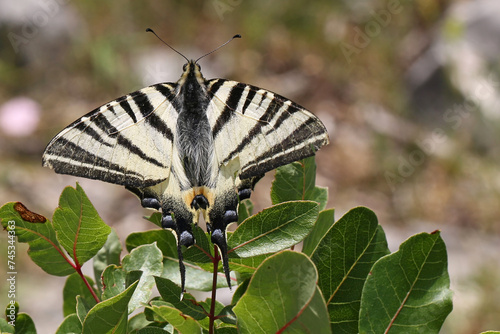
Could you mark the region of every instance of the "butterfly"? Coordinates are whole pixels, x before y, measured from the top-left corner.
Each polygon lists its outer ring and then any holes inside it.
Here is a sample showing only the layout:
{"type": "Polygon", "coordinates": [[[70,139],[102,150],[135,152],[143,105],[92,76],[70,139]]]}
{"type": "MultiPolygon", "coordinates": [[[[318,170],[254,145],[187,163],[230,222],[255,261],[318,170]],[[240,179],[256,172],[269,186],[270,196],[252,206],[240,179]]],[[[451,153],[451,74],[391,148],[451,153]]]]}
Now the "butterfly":
{"type": "Polygon", "coordinates": [[[255,184],[265,173],[283,165],[314,155],[317,150],[329,142],[326,128],[318,118],[301,106],[284,97],[265,89],[239,82],[222,79],[204,79],[198,60],[190,60],[186,62],[180,79],[174,83],[159,83],[122,96],[99,107],[70,124],[50,141],[43,154],[43,165],[54,169],[56,173],[68,174],[107,182],[124,186],[139,197],[143,207],[162,210],[162,228],[174,229],[177,239],[182,292],[185,285],[185,267],[182,254],[182,246],[189,247],[195,243],[192,228],[198,221],[200,213],[204,216],[212,241],[220,250],[227,283],[231,287],[226,236],[227,225],[238,221],[238,202],[249,197],[255,184]]]}

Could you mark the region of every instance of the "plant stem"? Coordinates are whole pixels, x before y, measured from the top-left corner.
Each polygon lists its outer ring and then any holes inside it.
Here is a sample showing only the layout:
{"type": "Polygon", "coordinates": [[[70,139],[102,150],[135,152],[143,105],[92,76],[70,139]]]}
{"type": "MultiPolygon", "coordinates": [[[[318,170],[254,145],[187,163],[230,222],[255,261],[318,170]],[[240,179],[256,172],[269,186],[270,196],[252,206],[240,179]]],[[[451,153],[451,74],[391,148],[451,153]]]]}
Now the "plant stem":
{"type": "Polygon", "coordinates": [[[96,294],[93,288],[92,288],[81,270],[81,267],[77,267],[76,270],[77,272],[84,282],[88,289],[91,293],[97,304],[98,303],[100,302],[99,298],[96,294]]]}
{"type": "Polygon", "coordinates": [[[215,308],[216,296],[217,282],[218,264],[220,260],[219,251],[218,253],[218,248],[214,243],[214,256],[212,262],[213,260],[213,275],[212,290],[211,303],[209,315],[210,322],[209,323],[209,334],[214,334],[215,308]]]}

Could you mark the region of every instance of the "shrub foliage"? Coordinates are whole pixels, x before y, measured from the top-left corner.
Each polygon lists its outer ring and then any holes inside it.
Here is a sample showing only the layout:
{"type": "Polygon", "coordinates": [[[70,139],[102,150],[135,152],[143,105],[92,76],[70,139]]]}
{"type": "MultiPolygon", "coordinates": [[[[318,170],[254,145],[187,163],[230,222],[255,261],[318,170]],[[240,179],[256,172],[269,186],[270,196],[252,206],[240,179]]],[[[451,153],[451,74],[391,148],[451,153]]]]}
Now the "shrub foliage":
{"type": "MultiPolygon", "coordinates": [[[[212,298],[197,301],[189,292],[181,293],[175,236],[169,231],[158,229],[130,234],[125,241],[127,255],[121,257],[122,247],[115,231],[103,222],[80,186],[64,188],[52,220],[33,220],[12,201],[0,209],[1,224],[8,233],[9,246],[18,242],[29,243],[29,257],[48,274],[68,277],[62,292],[64,320],[58,329],[58,333],[279,333],[438,333],[445,319],[452,309],[452,294],[449,288],[446,247],[438,231],[418,234],[402,243],[398,251],[390,253],[384,232],[374,213],[365,207],[355,207],[335,222],[333,209],[326,209],[328,190],[315,185],[315,171],[314,157],[278,168],[271,190],[273,206],[253,215],[251,200],[244,200],[239,207],[240,220],[235,230],[228,233],[228,244],[234,294],[230,305],[224,305],[216,300],[217,289],[227,286],[222,270],[218,250],[210,241],[210,236],[199,227],[194,228],[196,245],[184,250],[187,290],[212,291],[212,298]],[[94,278],[87,277],[81,272],[82,265],[92,259],[94,268],[94,278]]],[[[13,334],[15,329],[28,333],[36,333],[34,321],[16,305],[15,316],[0,320],[0,331],[13,334]]],[[[159,227],[161,215],[156,213],[147,219],[159,227]]]]}

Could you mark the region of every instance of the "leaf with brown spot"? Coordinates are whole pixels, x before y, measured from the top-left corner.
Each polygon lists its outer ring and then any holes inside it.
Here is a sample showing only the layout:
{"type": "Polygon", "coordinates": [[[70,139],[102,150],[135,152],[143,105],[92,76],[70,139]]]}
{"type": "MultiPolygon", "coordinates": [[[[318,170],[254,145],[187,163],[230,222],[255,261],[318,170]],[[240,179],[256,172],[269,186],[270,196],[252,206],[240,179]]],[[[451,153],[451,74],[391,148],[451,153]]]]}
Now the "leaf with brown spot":
{"type": "Polygon", "coordinates": [[[31,211],[24,205],[20,202],[16,202],[13,207],[15,211],[19,213],[22,219],[28,222],[35,223],[44,223],[48,220],[45,217],[39,214],[35,213],[31,211]]]}

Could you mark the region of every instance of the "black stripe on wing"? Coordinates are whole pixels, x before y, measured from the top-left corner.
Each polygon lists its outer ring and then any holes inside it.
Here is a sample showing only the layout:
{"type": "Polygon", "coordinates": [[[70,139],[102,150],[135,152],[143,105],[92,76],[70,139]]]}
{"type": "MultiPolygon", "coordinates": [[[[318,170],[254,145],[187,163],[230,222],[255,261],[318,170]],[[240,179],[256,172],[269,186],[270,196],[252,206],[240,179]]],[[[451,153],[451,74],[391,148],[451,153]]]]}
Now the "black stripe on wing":
{"type": "MultiPolygon", "coordinates": [[[[328,143],[328,137],[324,126],[321,121],[297,104],[277,94],[262,89],[255,86],[237,83],[231,89],[225,102],[226,106],[214,125],[213,133],[214,139],[220,131],[237,113],[235,112],[239,103],[243,103],[243,112],[255,107],[256,114],[262,114],[250,130],[242,138],[235,148],[223,158],[221,163],[225,164],[243,152],[250,145],[257,136],[272,138],[276,136],[276,140],[269,140],[274,145],[252,161],[247,161],[241,167],[242,173],[239,178],[246,178],[260,175],[282,165],[311,156],[322,146],[328,143]],[[297,127],[285,138],[274,132],[279,131],[280,126],[297,127]],[[303,113],[301,122],[297,119],[287,124],[286,122],[296,113],[303,113]],[[264,101],[268,103],[267,108],[263,110],[264,101]],[[270,129],[263,130],[272,123],[270,129]],[[258,93],[261,98],[254,99],[258,93]],[[248,92],[245,97],[245,88],[248,92]]],[[[227,81],[219,79],[216,83],[220,86],[227,81]]]]}
{"type": "Polygon", "coordinates": [[[165,161],[146,152],[144,148],[135,144],[134,139],[126,136],[124,130],[142,121],[166,138],[172,144],[174,140],[174,134],[165,121],[155,113],[155,109],[165,103],[171,103],[163,107],[176,109],[175,95],[170,88],[175,87],[170,84],[158,84],[144,89],[128,94],[95,109],[71,124],[50,142],[43,155],[43,164],[52,168],[59,173],[85,177],[128,186],[150,186],[162,181],[168,177],[168,173],[159,175],[153,179],[151,175],[146,176],[142,171],[146,172],[148,165],[155,168],[169,170],[171,151],[165,153],[165,161]],[[114,158],[115,152],[125,152],[130,155],[130,159],[126,163],[114,158]],[[151,99],[144,91],[151,88],[160,93],[154,97],[155,108],[151,99]],[[125,126],[120,130],[119,125],[125,126]],[[102,151],[97,148],[102,147],[102,151]]]}
{"type": "Polygon", "coordinates": [[[123,109],[133,121],[135,123],[137,123],[137,118],[128,101],[129,95],[130,95],[131,98],[134,94],[133,92],[132,94],[126,95],[119,98],[116,101],[123,109]]]}
{"type": "Polygon", "coordinates": [[[169,83],[163,83],[159,84],[156,84],[149,87],[153,88],[163,95],[172,106],[177,112],[178,114],[182,109],[182,107],[175,93],[177,88],[177,84],[169,83]]]}
{"type": "Polygon", "coordinates": [[[66,174],[101,180],[112,183],[129,186],[137,186],[154,185],[162,180],[144,180],[141,175],[133,171],[127,170],[122,166],[115,164],[92,153],[63,138],[59,138],[44,154],[43,163],[45,165],[49,164],[56,172],[66,174]],[[46,160],[45,154],[50,155],[48,156],[57,154],[58,158],[46,160]],[[63,159],[59,159],[59,157],[68,159],[73,162],[68,162],[63,159]]]}
{"type": "MultiPolygon", "coordinates": [[[[225,107],[217,119],[213,128],[212,129],[212,135],[214,139],[218,134],[224,126],[233,116],[236,108],[241,97],[242,90],[246,86],[240,83],[233,87],[226,101],[224,101],[225,107]],[[237,86],[242,89],[236,89],[237,86]]],[[[218,90],[226,81],[222,79],[218,79],[210,88],[207,92],[213,98],[216,94],[218,90]]]]}
{"type": "MultiPolygon", "coordinates": [[[[242,152],[247,145],[251,143],[251,142],[257,135],[261,134],[262,127],[266,126],[273,116],[282,105],[283,103],[280,101],[272,101],[266,110],[259,119],[257,123],[253,127],[243,138],[236,148],[224,159],[222,163],[224,164],[231,160],[237,155],[242,152]]],[[[261,99],[260,106],[262,103],[261,99]]]]}
{"type": "Polygon", "coordinates": [[[328,139],[324,128],[319,126],[316,119],[310,118],[291,133],[283,140],[282,140],[253,160],[241,166],[242,172],[239,177],[242,179],[257,176],[283,165],[309,157],[313,155],[324,145],[328,143],[328,139]]]}
{"type": "Polygon", "coordinates": [[[278,159],[274,159],[268,160],[264,162],[258,162],[258,159],[255,160],[253,165],[248,165],[248,167],[239,175],[240,179],[245,179],[258,176],[263,174],[276,168],[302,159],[315,155],[316,151],[325,144],[325,139],[319,139],[309,144],[311,145],[301,147],[301,148],[291,152],[289,154],[280,156],[278,159]],[[313,149],[315,146],[317,149],[313,149]]]}
{"type": "Polygon", "coordinates": [[[257,90],[257,88],[252,86],[249,86],[249,92],[247,96],[244,104],[242,110],[242,114],[244,114],[251,103],[253,99],[256,94],[257,90]]]}
{"type": "MultiPolygon", "coordinates": [[[[140,91],[138,91],[133,95],[133,99],[137,106],[139,108],[147,123],[157,131],[165,136],[169,140],[173,142],[173,134],[171,130],[168,126],[159,116],[154,113],[154,108],[146,94],[140,91]]],[[[155,85],[154,88],[158,90],[158,86],[164,86],[160,85],[155,85]]]]}
{"type": "MultiPolygon", "coordinates": [[[[79,122],[75,124],[74,128],[80,130],[78,131],[84,132],[95,140],[103,145],[110,147],[112,147],[112,145],[107,142],[103,139],[102,135],[100,134],[91,127],[86,124],[82,121],[79,121],[79,122]]],[[[96,124],[95,121],[94,124],[96,124]]]]}

